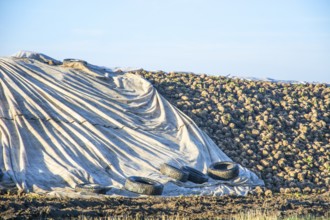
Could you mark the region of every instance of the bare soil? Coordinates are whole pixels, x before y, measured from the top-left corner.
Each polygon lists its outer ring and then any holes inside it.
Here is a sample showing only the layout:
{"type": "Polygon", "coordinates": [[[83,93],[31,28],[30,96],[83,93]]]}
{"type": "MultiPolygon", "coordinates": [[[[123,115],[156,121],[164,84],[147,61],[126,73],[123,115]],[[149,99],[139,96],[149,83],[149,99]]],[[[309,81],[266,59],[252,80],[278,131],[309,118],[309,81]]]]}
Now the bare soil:
{"type": "Polygon", "coordinates": [[[293,216],[327,216],[330,218],[329,212],[330,208],[330,198],[329,193],[321,195],[291,195],[278,194],[271,197],[263,196],[250,195],[246,197],[235,197],[231,196],[217,197],[205,197],[201,196],[168,198],[160,197],[128,198],[111,198],[86,200],[80,199],[67,199],[33,196],[28,194],[19,196],[17,195],[4,195],[0,196],[0,207],[1,219],[33,219],[37,218],[41,219],[46,218],[54,219],[73,218],[94,218],[115,217],[125,219],[142,219],[146,218],[159,219],[169,218],[180,219],[184,218],[195,219],[207,218],[228,219],[243,213],[261,213],[264,215],[275,216],[281,218],[293,216]]]}

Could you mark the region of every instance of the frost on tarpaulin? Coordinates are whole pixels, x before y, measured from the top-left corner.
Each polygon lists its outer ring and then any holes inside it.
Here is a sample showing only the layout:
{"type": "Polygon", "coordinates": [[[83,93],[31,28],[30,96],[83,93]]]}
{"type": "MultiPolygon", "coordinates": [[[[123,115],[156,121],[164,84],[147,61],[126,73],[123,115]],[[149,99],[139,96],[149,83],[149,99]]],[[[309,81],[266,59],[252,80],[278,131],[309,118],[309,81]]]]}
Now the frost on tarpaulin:
{"type": "Polygon", "coordinates": [[[169,163],[178,167],[185,165],[191,166],[206,173],[207,168],[212,162],[223,161],[231,161],[215,144],[209,137],[196,126],[194,122],[162,97],[148,81],[138,75],[124,72],[113,72],[108,69],[80,61],[61,62],[42,54],[21,52],[16,56],[0,58],[0,167],[14,182],[20,190],[39,192],[53,192],[72,195],[75,184],[94,183],[113,187],[107,194],[132,196],[122,189],[126,177],[136,175],[152,178],[165,184],[164,195],[168,196],[196,194],[218,195],[229,194],[245,195],[251,186],[264,184],[257,176],[245,168],[240,167],[240,176],[235,181],[225,183],[213,180],[203,185],[189,183],[175,184],[167,177],[160,174],[159,168],[162,163],[169,163]]]}

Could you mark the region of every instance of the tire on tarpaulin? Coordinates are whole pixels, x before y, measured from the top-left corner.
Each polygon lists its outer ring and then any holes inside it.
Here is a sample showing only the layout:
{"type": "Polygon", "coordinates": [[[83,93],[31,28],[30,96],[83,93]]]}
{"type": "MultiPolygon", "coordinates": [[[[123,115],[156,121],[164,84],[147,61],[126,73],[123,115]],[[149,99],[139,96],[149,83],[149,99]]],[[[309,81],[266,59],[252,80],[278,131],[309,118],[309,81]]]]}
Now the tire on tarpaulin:
{"type": "Polygon", "coordinates": [[[173,166],[166,163],[165,163],[161,165],[160,170],[161,173],[170,177],[174,179],[178,180],[182,182],[186,182],[188,179],[189,173],[185,171],[173,166]]]}
{"type": "Polygon", "coordinates": [[[160,183],[159,182],[148,178],[136,176],[131,176],[126,179],[125,185],[125,189],[132,192],[140,194],[151,195],[161,195],[163,191],[164,186],[160,183]]]}
{"type": "Polygon", "coordinates": [[[212,178],[218,180],[229,180],[233,179],[239,175],[239,168],[237,164],[233,162],[227,161],[223,162],[216,162],[210,165],[208,169],[208,175],[212,178]]]}

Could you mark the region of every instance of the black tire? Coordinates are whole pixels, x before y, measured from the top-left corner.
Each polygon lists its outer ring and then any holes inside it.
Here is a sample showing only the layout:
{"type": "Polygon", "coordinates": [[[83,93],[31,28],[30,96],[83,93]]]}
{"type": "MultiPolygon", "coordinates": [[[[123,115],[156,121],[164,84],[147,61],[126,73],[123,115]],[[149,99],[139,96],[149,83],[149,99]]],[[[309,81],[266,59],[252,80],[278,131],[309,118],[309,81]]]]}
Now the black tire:
{"type": "Polygon", "coordinates": [[[2,180],[4,173],[3,174],[2,169],[0,169],[0,182],[2,180]]]}
{"type": "Polygon", "coordinates": [[[212,164],[211,164],[208,169],[208,175],[212,178],[218,180],[229,180],[234,178],[238,176],[239,174],[239,168],[237,164],[233,162],[217,162],[212,164]]]}
{"type": "Polygon", "coordinates": [[[85,183],[83,184],[77,184],[75,187],[75,191],[80,192],[88,192],[101,194],[105,194],[109,189],[109,188],[102,186],[98,184],[85,183]]]}
{"type": "Polygon", "coordinates": [[[170,177],[174,179],[178,180],[182,182],[186,182],[188,179],[189,173],[185,171],[175,167],[166,163],[165,163],[161,165],[160,170],[161,173],[170,177]]]}
{"type": "Polygon", "coordinates": [[[187,166],[183,166],[182,168],[181,166],[181,169],[189,173],[188,180],[192,182],[200,184],[204,183],[208,181],[208,176],[201,172],[191,167],[187,166]]]}
{"type": "Polygon", "coordinates": [[[63,64],[73,62],[77,62],[81,63],[85,65],[87,65],[87,62],[83,60],[77,59],[68,58],[63,60],[63,64]]]}
{"type": "Polygon", "coordinates": [[[132,192],[140,194],[151,195],[161,195],[163,191],[164,186],[160,183],[159,182],[148,178],[135,176],[131,176],[126,179],[125,185],[125,189],[132,192]]]}

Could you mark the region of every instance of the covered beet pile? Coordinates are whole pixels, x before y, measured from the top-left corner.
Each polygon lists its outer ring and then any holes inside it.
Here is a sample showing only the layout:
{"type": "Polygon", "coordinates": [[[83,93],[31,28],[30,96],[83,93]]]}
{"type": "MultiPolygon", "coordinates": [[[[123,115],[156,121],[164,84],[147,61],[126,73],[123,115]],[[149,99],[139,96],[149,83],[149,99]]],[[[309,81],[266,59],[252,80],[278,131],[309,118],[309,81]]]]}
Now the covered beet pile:
{"type": "Polygon", "coordinates": [[[107,194],[134,195],[123,188],[127,177],[140,176],[156,180],[165,185],[163,195],[204,194],[214,195],[231,194],[245,195],[252,186],[264,184],[255,174],[239,165],[239,176],[232,181],[211,180],[201,185],[190,182],[179,182],[160,172],[161,165],[166,163],[176,167],[188,166],[205,173],[209,165],[215,162],[231,160],[191,119],[161,96],[149,81],[138,75],[130,73],[114,72],[109,69],[98,67],[79,60],[66,60],[62,63],[42,54],[23,52],[11,57],[1,57],[0,62],[0,167],[4,174],[1,183],[3,188],[10,179],[19,190],[39,192],[73,192],[76,187],[85,184],[108,186],[107,194]]]}

